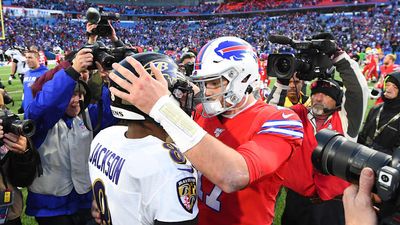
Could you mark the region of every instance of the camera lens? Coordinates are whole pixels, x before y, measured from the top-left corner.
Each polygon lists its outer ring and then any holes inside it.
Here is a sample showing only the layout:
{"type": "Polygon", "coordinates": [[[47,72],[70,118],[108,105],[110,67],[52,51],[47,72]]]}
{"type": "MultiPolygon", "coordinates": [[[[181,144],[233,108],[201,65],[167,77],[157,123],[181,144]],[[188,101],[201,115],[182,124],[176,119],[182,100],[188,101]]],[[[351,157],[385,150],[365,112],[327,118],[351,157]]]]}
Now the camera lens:
{"type": "Polygon", "coordinates": [[[290,59],[289,59],[285,57],[282,57],[278,59],[277,58],[276,63],[275,67],[276,67],[278,72],[281,74],[288,74],[291,68],[291,63],[290,59]]]}
{"type": "Polygon", "coordinates": [[[340,134],[328,129],[324,129],[317,133],[316,137],[318,144],[312,154],[312,162],[315,168],[327,175],[333,175],[341,178],[353,183],[357,183],[362,169],[365,167],[371,167],[375,172],[386,165],[390,165],[392,157],[384,153],[372,149],[357,143],[348,140],[340,134]]]}
{"type": "Polygon", "coordinates": [[[98,10],[92,7],[91,7],[87,10],[86,14],[86,18],[88,22],[92,24],[96,24],[99,23],[101,16],[98,10]]]}
{"type": "Polygon", "coordinates": [[[15,134],[24,136],[29,137],[33,136],[35,132],[35,125],[32,120],[14,120],[10,125],[10,131],[15,134]]]}

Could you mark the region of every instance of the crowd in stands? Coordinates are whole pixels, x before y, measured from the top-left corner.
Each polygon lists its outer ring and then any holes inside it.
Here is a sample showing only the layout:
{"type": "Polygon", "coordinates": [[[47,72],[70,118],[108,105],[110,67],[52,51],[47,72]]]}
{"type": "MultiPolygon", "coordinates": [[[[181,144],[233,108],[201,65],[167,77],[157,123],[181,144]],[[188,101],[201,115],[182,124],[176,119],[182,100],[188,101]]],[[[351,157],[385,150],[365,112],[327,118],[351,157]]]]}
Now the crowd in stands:
{"type": "MultiPolygon", "coordinates": [[[[102,5],[104,11],[130,15],[135,14],[157,15],[176,14],[190,14],[194,13],[201,14],[212,14],[219,5],[220,4],[206,4],[202,3],[197,6],[165,6],[161,7],[141,6],[117,5],[116,4],[110,5],[102,5]]],[[[36,1],[22,0],[12,0],[11,5],[14,6],[29,8],[36,8],[43,9],[60,10],[68,12],[81,12],[85,10],[90,7],[97,7],[97,5],[80,0],[54,0],[46,1],[40,0],[36,1]]]]}
{"type": "MultiPolygon", "coordinates": [[[[333,0],[335,1],[327,0],[285,0],[281,1],[265,0],[246,0],[241,2],[233,1],[228,1],[220,4],[216,3],[211,4],[202,2],[197,6],[167,6],[161,7],[139,6],[115,5],[117,4],[102,5],[104,11],[116,12],[117,13],[129,15],[158,15],[181,14],[209,14],[218,13],[245,12],[275,9],[298,8],[306,6],[314,6],[330,4],[348,4],[360,1],[346,0],[333,0]]],[[[10,5],[15,6],[29,8],[34,8],[58,10],[69,12],[80,12],[94,5],[90,3],[87,3],[83,0],[52,0],[48,1],[40,0],[35,1],[23,0],[12,0],[10,5]]],[[[369,0],[372,1],[388,1],[386,0],[369,0]]]]}
{"type": "Polygon", "coordinates": [[[16,6],[28,8],[50,9],[52,10],[73,11],[80,12],[85,10],[89,7],[94,6],[94,5],[87,3],[83,0],[45,0],[47,1],[41,0],[32,1],[30,0],[12,0],[11,4],[12,6],[16,6]]]}
{"type": "MultiPolygon", "coordinates": [[[[150,18],[140,18],[128,24],[115,22],[114,26],[122,39],[126,42],[144,49],[164,52],[168,50],[172,52],[181,50],[186,47],[191,48],[197,48],[203,45],[209,40],[221,36],[231,35],[240,37],[251,43],[260,52],[270,52],[275,50],[269,48],[267,38],[268,34],[280,34],[288,36],[294,39],[300,40],[319,32],[330,32],[336,37],[342,47],[351,52],[361,52],[367,47],[380,47],[384,52],[400,51],[398,46],[400,41],[399,11],[386,8],[374,8],[367,12],[347,14],[341,13],[330,15],[315,13],[300,13],[276,17],[271,17],[260,15],[245,18],[231,17],[218,17],[208,20],[191,20],[180,18],[169,20],[156,21],[150,18]]],[[[83,20],[74,20],[67,18],[57,18],[52,20],[27,18],[16,18],[5,13],[6,40],[0,43],[4,50],[14,45],[27,46],[33,45],[40,46],[45,50],[50,50],[57,45],[66,51],[82,47],[86,39],[83,20]]]]}

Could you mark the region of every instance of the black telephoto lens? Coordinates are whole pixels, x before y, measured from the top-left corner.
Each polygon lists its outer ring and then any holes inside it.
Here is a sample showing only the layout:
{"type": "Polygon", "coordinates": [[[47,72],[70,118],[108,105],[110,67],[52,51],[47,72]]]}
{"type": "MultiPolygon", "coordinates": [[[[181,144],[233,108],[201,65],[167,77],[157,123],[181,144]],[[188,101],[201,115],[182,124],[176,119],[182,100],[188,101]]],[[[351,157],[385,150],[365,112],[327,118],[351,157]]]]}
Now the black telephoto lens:
{"type": "Polygon", "coordinates": [[[316,134],[316,138],[318,143],[312,154],[312,162],[315,168],[327,175],[333,175],[339,177],[352,183],[358,183],[360,172],[365,167],[370,167],[376,172],[384,166],[391,164],[392,157],[384,153],[372,149],[357,143],[348,140],[342,135],[334,131],[327,129],[323,129],[316,134]]]}

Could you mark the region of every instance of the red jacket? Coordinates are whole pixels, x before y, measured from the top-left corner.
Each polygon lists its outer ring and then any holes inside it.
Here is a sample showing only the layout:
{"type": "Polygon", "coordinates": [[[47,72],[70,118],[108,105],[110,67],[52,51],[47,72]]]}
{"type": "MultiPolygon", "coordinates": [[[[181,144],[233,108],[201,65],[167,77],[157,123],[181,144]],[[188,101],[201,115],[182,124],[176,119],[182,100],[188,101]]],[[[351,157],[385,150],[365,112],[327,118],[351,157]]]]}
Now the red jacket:
{"type": "MultiPolygon", "coordinates": [[[[284,177],[286,178],[283,185],[304,196],[318,196],[323,200],[329,200],[338,195],[343,194],[344,189],[350,185],[349,183],[337,177],[324,175],[314,169],[312,164],[311,157],[313,151],[317,145],[317,142],[315,136],[315,128],[308,117],[309,113],[308,109],[303,104],[298,104],[291,107],[299,116],[302,121],[304,130],[304,137],[302,147],[297,151],[294,154],[289,161],[287,166],[284,171],[284,177]]],[[[325,128],[329,128],[343,134],[343,130],[341,120],[338,111],[336,111],[330,116],[321,129],[325,128]]]]}

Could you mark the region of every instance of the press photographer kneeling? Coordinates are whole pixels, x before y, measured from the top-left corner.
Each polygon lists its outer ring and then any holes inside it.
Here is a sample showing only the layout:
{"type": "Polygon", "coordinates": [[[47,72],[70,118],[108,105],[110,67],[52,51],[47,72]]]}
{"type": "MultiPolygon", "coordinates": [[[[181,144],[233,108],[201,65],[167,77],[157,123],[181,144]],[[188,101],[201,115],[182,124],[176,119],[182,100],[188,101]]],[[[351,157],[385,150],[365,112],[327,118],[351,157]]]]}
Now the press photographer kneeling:
{"type": "Polygon", "coordinates": [[[331,130],[325,129],[317,133],[316,137],[318,145],[313,152],[312,159],[314,167],[326,175],[334,175],[352,183],[353,185],[347,188],[344,193],[343,200],[345,212],[346,225],[373,225],[377,224],[386,225],[395,225],[399,224],[400,208],[399,188],[400,178],[400,148],[396,149],[392,156],[350,141],[341,135],[331,130]],[[372,199],[381,203],[374,205],[379,209],[375,215],[372,199]],[[379,198],[375,198],[372,192],[377,194],[379,198]],[[359,184],[358,188],[354,184],[359,184]]]}
{"type": "MultiPolygon", "coordinates": [[[[0,171],[1,175],[0,184],[0,224],[15,225],[22,225],[20,217],[23,209],[23,200],[21,191],[16,187],[25,187],[31,184],[37,174],[37,170],[40,166],[40,160],[37,156],[37,152],[31,148],[27,139],[35,133],[35,127],[32,121],[28,120],[19,120],[19,117],[4,109],[0,109],[0,171]]],[[[39,169],[38,174],[42,173],[39,169]]]]}

